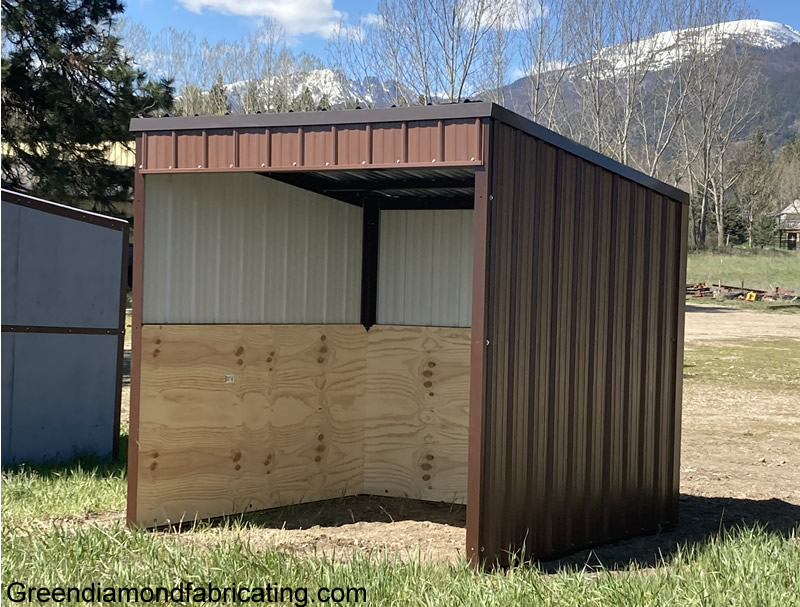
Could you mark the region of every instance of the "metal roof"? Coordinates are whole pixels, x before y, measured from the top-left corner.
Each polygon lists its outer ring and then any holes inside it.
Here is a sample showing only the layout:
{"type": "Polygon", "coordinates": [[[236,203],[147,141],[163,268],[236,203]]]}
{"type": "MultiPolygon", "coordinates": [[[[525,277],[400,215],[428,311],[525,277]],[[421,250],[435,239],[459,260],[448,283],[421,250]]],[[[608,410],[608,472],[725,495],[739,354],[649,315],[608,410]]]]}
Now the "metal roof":
{"type": "Polygon", "coordinates": [[[611,172],[619,175],[687,205],[689,198],[688,193],[582,145],[492,102],[465,102],[450,104],[384,108],[360,110],[342,110],[307,112],[270,113],[214,116],[169,116],[158,118],[132,118],[129,129],[134,132],[192,131],[217,129],[303,127],[313,126],[366,124],[484,118],[493,119],[511,126],[611,172]]]}

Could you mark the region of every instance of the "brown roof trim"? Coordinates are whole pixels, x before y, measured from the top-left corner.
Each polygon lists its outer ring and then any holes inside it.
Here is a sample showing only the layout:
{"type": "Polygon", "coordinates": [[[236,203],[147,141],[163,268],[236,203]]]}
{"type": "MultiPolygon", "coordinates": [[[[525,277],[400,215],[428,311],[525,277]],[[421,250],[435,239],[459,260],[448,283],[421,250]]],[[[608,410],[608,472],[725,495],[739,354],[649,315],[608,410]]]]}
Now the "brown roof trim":
{"type": "Polygon", "coordinates": [[[123,231],[128,224],[127,221],[61,204],[38,198],[27,194],[1,189],[0,196],[2,201],[60,216],[96,225],[123,231]]]}
{"type": "Polygon", "coordinates": [[[595,151],[536,123],[499,105],[492,104],[491,117],[497,120],[522,131],[573,155],[588,161],[604,169],[659,193],[680,203],[688,205],[689,201],[689,193],[672,186],[620,162],[595,151]]]}
{"type": "Polygon", "coordinates": [[[130,130],[134,132],[176,130],[189,130],[223,128],[293,127],[411,121],[423,120],[470,119],[486,117],[490,116],[493,103],[487,102],[472,102],[425,106],[416,106],[357,110],[340,110],[305,112],[268,113],[213,116],[169,116],[161,118],[132,118],[130,124],[130,130]]]}
{"type": "Polygon", "coordinates": [[[687,193],[597,152],[492,102],[472,102],[466,103],[357,110],[342,110],[307,112],[273,113],[213,116],[180,116],[157,118],[132,118],[129,130],[136,132],[247,128],[295,127],[431,120],[493,118],[602,168],[684,204],[688,204],[689,198],[687,193]]]}

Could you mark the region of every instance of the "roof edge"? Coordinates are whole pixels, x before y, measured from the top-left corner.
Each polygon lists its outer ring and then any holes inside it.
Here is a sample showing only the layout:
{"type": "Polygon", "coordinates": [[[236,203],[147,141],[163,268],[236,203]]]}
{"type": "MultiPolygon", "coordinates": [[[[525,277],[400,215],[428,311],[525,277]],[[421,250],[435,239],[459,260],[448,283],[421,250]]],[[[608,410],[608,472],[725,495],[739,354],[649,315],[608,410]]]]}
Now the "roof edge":
{"type": "Polygon", "coordinates": [[[383,108],[356,110],[341,110],[227,115],[217,116],[169,116],[158,118],[131,118],[129,131],[136,132],[213,129],[226,128],[293,127],[357,124],[364,123],[401,122],[423,120],[487,118],[491,115],[493,103],[476,101],[438,105],[383,108]]]}
{"type": "Polygon", "coordinates": [[[67,218],[113,229],[122,230],[129,225],[129,221],[94,212],[85,210],[40,198],[31,195],[3,188],[0,192],[0,198],[4,202],[26,207],[67,218]]]}
{"type": "Polygon", "coordinates": [[[591,149],[499,105],[492,103],[491,114],[492,118],[555,146],[571,154],[654,191],[683,204],[688,205],[689,201],[689,194],[685,191],[661,181],[640,171],[591,149]]]}
{"type": "Polygon", "coordinates": [[[138,133],[142,132],[242,128],[284,128],[333,125],[366,124],[437,120],[491,118],[513,127],[600,167],[677,201],[688,205],[689,199],[688,193],[578,143],[493,102],[478,101],[438,105],[383,108],[359,110],[344,110],[205,116],[170,116],[158,118],[133,118],[130,122],[130,131],[138,133]]]}

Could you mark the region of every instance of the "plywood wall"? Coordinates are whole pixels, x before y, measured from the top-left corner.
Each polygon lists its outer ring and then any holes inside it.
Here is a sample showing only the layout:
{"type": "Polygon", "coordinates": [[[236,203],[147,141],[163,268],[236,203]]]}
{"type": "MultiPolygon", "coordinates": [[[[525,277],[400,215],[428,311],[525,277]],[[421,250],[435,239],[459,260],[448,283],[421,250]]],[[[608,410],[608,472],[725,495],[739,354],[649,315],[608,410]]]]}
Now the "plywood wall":
{"type": "Polygon", "coordinates": [[[148,525],[204,518],[361,493],[402,496],[437,501],[464,502],[466,490],[467,422],[469,376],[469,329],[374,326],[368,334],[361,325],[145,325],[143,332],[139,442],[135,521],[148,525]]]}
{"type": "Polygon", "coordinates": [[[139,467],[136,521],[149,525],[200,517],[210,517],[362,492],[362,425],[363,397],[366,378],[366,333],[361,326],[236,325],[174,326],[144,326],[143,333],[139,445],[139,467]]]}
{"type": "Polygon", "coordinates": [[[466,484],[468,437],[468,404],[470,368],[470,329],[457,328],[379,326],[372,327],[369,333],[367,390],[364,426],[364,491],[369,494],[388,495],[428,500],[465,503],[466,484]]]}

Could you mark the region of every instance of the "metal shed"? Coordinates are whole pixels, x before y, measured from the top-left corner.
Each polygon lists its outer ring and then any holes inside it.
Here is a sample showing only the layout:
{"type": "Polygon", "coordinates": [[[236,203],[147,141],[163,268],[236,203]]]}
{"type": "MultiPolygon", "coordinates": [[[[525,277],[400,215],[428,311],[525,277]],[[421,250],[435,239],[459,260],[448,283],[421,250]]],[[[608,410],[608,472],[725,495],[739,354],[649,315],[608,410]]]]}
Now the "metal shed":
{"type": "Polygon", "coordinates": [[[303,113],[133,119],[136,144],[134,308],[128,520],[149,526],[353,494],[395,495],[425,500],[467,502],[467,554],[475,562],[505,562],[509,549],[542,559],[677,522],[687,206],[687,194],[596,153],[490,102],[435,106],[303,113]]]}
{"type": "Polygon", "coordinates": [[[26,462],[61,461],[80,455],[116,456],[118,451],[128,248],[128,224],[124,221],[2,189],[2,465],[26,462]]]}

